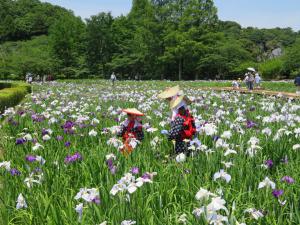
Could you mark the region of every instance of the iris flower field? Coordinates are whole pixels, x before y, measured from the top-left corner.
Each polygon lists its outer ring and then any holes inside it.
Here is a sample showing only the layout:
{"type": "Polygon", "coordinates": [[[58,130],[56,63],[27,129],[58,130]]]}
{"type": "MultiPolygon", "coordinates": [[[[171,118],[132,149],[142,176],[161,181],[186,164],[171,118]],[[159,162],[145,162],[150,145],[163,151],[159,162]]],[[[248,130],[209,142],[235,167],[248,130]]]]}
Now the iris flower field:
{"type": "Polygon", "coordinates": [[[191,156],[187,157],[183,154],[175,155],[173,142],[168,140],[160,131],[170,129],[170,110],[168,102],[158,99],[157,95],[167,87],[177,85],[171,82],[117,82],[113,88],[109,81],[88,81],[53,82],[45,84],[34,84],[32,94],[28,95],[20,105],[6,110],[1,118],[0,139],[1,158],[0,163],[0,224],[29,224],[40,225],[44,224],[93,225],[141,225],[212,224],[216,225],[267,224],[273,225],[300,224],[300,104],[299,100],[230,92],[202,91],[194,82],[182,82],[181,87],[185,93],[193,102],[189,107],[196,121],[197,138],[191,141],[191,156]],[[145,113],[143,120],[145,138],[141,143],[137,143],[133,152],[128,156],[121,155],[122,140],[116,135],[126,116],[120,109],[134,107],[145,113]]]}

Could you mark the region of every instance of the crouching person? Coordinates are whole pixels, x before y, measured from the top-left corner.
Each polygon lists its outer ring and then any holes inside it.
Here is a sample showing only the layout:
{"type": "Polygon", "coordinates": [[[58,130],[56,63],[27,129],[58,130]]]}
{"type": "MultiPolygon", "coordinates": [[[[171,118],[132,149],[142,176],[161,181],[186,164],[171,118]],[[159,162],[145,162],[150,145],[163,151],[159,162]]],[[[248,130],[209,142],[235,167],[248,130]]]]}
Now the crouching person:
{"type": "Polygon", "coordinates": [[[191,141],[196,133],[196,131],[195,122],[193,117],[190,113],[186,105],[190,103],[190,101],[187,97],[183,96],[180,96],[170,102],[170,106],[173,112],[170,131],[162,131],[162,133],[167,135],[169,140],[174,140],[175,142],[175,153],[177,154],[182,153],[186,153],[188,156],[190,153],[189,149],[190,144],[189,142],[191,141]]]}
{"type": "Polygon", "coordinates": [[[120,151],[126,156],[127,156],[131,153],[138,143],[142,141],[144,138],[143,128],[141,118],[141,116],[144,116],[144,114],[136,109],[134,108],[129,108],[131,109],[127,109],[121,110],[126,113],[127,113],[127,117],[128,117],[121,126],[120,132],[118,134],[119,137],[122,137],[123,141],[123,147],[120,151]]]}

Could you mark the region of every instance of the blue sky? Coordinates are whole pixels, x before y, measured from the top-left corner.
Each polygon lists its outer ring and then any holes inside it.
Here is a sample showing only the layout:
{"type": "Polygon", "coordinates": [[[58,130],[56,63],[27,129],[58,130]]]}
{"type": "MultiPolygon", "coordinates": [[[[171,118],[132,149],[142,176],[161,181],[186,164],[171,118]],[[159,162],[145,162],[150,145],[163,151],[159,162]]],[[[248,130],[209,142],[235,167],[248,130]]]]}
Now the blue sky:
{"type": "MultiPolygon", "coordinates": [[[[300,30],[300,0],[215,0],[215,4],[218,9],[218,15],[221,20],[231,20],[240,23],[243,27],[252,26],[261,28],[284,27],[291,27],[296,31],[300,30]]],[[[48,2],[65,7],[74,11],[75,14],[87,19],[90,15],[94,15],[103,11],[107,12],[110,11],[115,16],[128,13],[131,7],[131,0],[45,0],[48,2]]]]}

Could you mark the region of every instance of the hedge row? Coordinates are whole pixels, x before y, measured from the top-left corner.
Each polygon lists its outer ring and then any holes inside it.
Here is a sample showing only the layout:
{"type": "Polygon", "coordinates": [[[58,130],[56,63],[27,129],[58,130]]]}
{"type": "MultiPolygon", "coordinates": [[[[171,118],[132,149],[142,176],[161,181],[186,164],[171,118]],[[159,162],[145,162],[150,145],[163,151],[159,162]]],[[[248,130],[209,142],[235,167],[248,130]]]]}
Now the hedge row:
{"type": "Polygon", "coordinates": [[[0,83],[0,111],[1,113],[5,111],[4,110],[10,107],[12,107],[18,104],[25,96],[27,94],[31,92],[31,86],[27,84],[21,83],[0,83]]]}
{"type": "Polygon", "coordinates": [[[12,85],[12,83],[0,83],[0,90],[6,88],[10,88],[12,85]]]}

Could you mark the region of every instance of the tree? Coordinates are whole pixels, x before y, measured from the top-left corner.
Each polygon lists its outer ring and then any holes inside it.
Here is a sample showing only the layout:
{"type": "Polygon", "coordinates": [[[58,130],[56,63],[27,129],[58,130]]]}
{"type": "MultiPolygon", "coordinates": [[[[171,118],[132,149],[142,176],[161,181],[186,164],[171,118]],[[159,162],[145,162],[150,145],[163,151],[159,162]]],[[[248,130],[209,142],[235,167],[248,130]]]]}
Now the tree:
{"type": "Polygon", "coordinates": [[[177,65],[178,71],[178,80],[182,79],[184,71],[184,67],[185,61],[189,61],[191,59],[198,61],[197,56],[200,57],[203,49],[203,45],[200,42],[199,38],[211,29],[213,29],[214,25],[217,21],[216,9],[213,4],[213,1],[203,0],[192,0],[188,1],[184,0],[174,0],[171,4],[172,11],[169,29],[165,37],[166,45],[166,50],[162,59],[168,60],[175,61],[177,65]]]}
{"type": "Polygon", "coordinates": [[[16,76],[15,78],[23,79],[26,73],[30,72],[34,74],[45,75],[53,72],[53,61],[50,54],[49,42],[49,38],[44,35],[32,39],[27,41],[17,42],[7,42],[0,46],[0,61],[1,75],[11,76],[12,73],[16,76]]]}
{"type": "Polygon", "coordinates": [[[109,65],[115,70],[123,73],[124,76],[131,77],[137,77],[140,79],[148,79],[157,78],[157,58],[156,60],[158,46],[157,25],[155,19],[153,5],[150,4],[148,0],[137,0],[133,2],[132,10],[127,17],[120,17],[115,20],[114,25],[114,30],[116,38],[115,43],[117,47],[117,51],[114,55],[112,62],[109,65]]]}
{"type": "Polygon", "coordinates": [[[114,35],[112,26],[113,24],[113,18],[110,13],[100,13],[99,15],[93,16],[89,19],[87,19],[87,48],[86,46],[87,54],[87,64],[90,70],[94,74],[98,74],[107,75],[108,72],[107,67],[107,63],[111,61],[113,53],[115,49],[114,40],[114,35]]]}
{"type": "Polygon", "coordinates": [[[16,1],[12,0],[0,0],[0,42],[12,40],[27,40],[36,35],[43,35],[48,34],[48,29],[56,20],[62,13],[69,12],[64,8],[58,6],[54,6],[49,3],[42,3],[38,0],[20,0],[16,1]]]}
{"type": "Polygon", "coordinates": [[[85,25],[80,18],[76,17],[69,13],[64,13],[50,29],[50,42],[53,56],[56,61],[57,65],[59,69],[79,66],[79,57],[84,51],[84,47],[85,29],[85,25]]]}
{"type": "MultiPolygon", "coordinates": [[[[284,63],[283,67],[284,67],[285,74],[295,76],[299,74],[300,74],[300,36],[296,41],[294,45],[293,45],[287,49],[287,52],[283,59],[284,63]]],[[[288,77],[289,79],[289,76],[288,77]]]]}

